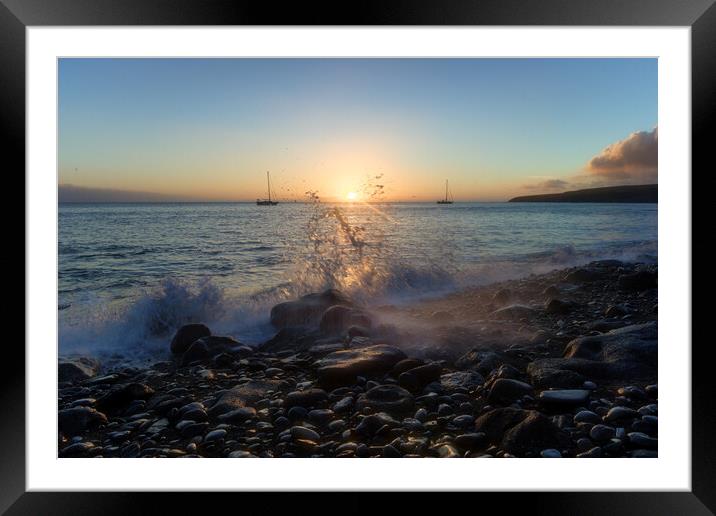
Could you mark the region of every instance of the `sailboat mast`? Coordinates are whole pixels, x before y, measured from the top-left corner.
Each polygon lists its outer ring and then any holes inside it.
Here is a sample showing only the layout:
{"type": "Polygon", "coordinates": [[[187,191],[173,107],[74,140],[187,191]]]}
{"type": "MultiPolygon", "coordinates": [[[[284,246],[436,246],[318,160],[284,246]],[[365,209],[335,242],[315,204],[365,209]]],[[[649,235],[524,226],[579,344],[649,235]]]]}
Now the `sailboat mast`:
{"type": "Polygon", "coordinates": [[[448,180],[446,180],[446,186],[445,201],[449,200],[448,199],[448,180]]]}
{"type": "Polygon", "coordinates": [[[269,202],[271,201],[271,197],[270,180],[269,171],[267,171],[267,180],[268,194],[268,198],[269,202]]]}

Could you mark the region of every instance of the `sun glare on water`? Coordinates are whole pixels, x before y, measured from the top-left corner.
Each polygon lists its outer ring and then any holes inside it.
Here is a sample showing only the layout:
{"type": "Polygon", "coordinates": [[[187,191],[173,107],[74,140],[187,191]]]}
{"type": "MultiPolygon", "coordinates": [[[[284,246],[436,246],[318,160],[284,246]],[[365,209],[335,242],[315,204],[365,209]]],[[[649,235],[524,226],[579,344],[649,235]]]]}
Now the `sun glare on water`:
{"type": "Polygon", "coordinates": [[[354,192],[352,191],[347,193],[347,200],[352,201],[353,201],[357,200],[358,196],[357,192],[354,192]]]}

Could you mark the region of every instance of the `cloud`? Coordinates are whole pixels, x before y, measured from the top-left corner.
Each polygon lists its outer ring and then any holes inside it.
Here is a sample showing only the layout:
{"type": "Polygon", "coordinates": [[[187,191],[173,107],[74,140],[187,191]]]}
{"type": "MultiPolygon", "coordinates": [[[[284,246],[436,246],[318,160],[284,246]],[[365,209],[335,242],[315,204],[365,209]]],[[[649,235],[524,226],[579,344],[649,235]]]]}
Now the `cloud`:
{"type": "Polygon", "coordinates": [[[611,179],[634,180],[656,180],[658,171],[658,128],[656,127],[651,131],[640,131],[632,133],[626,138],[608,146],[589,161],[586,168],[590,174],[604,176],[611,179]]]}
{"type": "Polygon", "coordinates": [[[524,188],[532,190],[563,190],[569,187],[570,183],[567,181],[559,179],[549,179],[533,184],[525,185],[524,188]]]}

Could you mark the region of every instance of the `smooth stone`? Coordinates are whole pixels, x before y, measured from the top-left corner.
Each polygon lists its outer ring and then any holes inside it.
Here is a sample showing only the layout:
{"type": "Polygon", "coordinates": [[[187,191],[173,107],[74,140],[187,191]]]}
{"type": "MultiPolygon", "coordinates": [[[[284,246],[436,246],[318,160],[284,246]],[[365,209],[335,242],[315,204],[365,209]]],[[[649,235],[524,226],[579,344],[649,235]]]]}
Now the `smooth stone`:
{"type": "Polygon", "coordinates": [[[587,403],[589,399],[590,391],[582,389],[564,389],[560,390],[553,390],[540,392],[539,399],[541,403],[554,405],[583,405],[587,403]]]}
{"type": "Polygon", "coordinates": [[[326,409],[313,409],[308,414],[308,420],[317,425],[325,425],[333,418],[334,414],[332,410],[326,409]]]}
{"type": "Polygon", "coordinates": [[[594,412],[586,410],[584,410],[577,413],[574,417],[574,423],[582,423],[599,424],[602,422],[602,418],[594,412]]]}
{"type": "Polygon", "coordinates": [[[601,447],[597,446],[596,446],[585,452],[576,455],[576,457],[581,458],[599,458],[604,456],[603,452],[601,447]]]}
{"type": "Polygon", "coordinates": [[[465,428],[469,427],[474,424],[475,418],[471,415],[461,415],[454,418],[451,422],[453,425],[459,428],[465,428]]]}
{"type": "Polygon", "coordinates": [[[295,426],[290,429],[290,433],[291,437],[295,440],[299,440],[301,439],[316,442],[320,440],[320,435],[316,432],[308,428],[301,426],[295,426]]]}
{"type": "Polygon", "coordinates": [[[440,380],[440,384],[442,388],[448,391],[459,389],[465,389],[469,391],[484,384],[484,377],[479,373],[472,371],[456,371],[458,372],[449,373],[441,375],[440,380]]]}
{"type": "Polygon", "coordinates": [[[303,408],[319,407],[328,401],[328,394],[323,389],[307,389],[309,390],[289,392],[284,401],[284,407],[288,409],[295,406],[305,407],[303,408]]]}
{"type": "Polygon", "coordinates": [[[227,434],[227,431],[224,429],[216,429],[206,434],[204,438],[204,442],[207,443],[223,440],[227,434]]]}
{"type": "Polygon", "coordinates": [[[354,401],[352,396],[344,397],[333,405],[333,411],[340,414],[341,413],[349,412],[353,406],[354,401]]]}
{"type": "Polygon", "coordinates": [[[208,327],[203,324],[187,324],[178,329],[173,338],[170,345],[171,353],[178,354],[186,352],[195,341],[203,337],[210,336],[211,333],[208,327]]]}
{"type": "Polygon", "coordinates": [[[641,416],[636,410],[626,407],[620,406],[610,408],[603,421],[610,422],[628,419],[632,419],[641,416]]]}
{"type": "Polygon", "coordinates": [[[644,433],[638,432],[631,432],[627,434],[630,444],[640,448],[651,449],[656,449],[658,446],[658,439],[653,438],[644,433]]]}
{"type": "Polygon", "coordinates": [[[256,417],[256,410],[251,407],[243,407],[230,411],[218,416],[218,420],[223,422],[232,423],[241,423],[252,418],[256,417]]]}
{"type": "Polygon", "coordinates": [[[540,452],[540,456],[544,458],[561,458],[562,456],[560,451],[556,449],[551,448],[549,449],[545,449],[540,452]]]}
{"type": "Polygon", "coordinates": [[[533,388],[530,384],[514,379],[500,378],[495,381],[490,390],[488,396],[488,402],[492,404],[509,404],[525,396],[533,395],[533,388]]]}
{"type": "Polygon", "coordinates": [[[61,432],[68,436],[72,436],[85,431],[108,423],[107,416],[103,413],[98,411],[93,408],[84,406],[80,406],[58,411],[58,427],[61,432]]]}
{"type": "Polygon", "coordinates": [[[376,411],[392,413],[400,413],[404,414],[412,411],[414,407],[414,398],[408,391],[396,385],[380,385],[369,390],[358,398],[356,405],[357,410],[362,410],[368,406],[376,411]]]}
{"type": "Polygon", "coordinates": [[[486,443],[486,435],[482,432],[475,432],[473,433],[469,433],[458,435],[454,440],[455,445],[462,449],[471,450],[476,448],[486,443]]]}
{"type": "Polygon", "coordinates": [[[598,442],[606,441],[614,437],[616,432],[614,428],[612,427],[601,424],[597,424],[591,428],[590,433],[590,438],[598,442]]]}

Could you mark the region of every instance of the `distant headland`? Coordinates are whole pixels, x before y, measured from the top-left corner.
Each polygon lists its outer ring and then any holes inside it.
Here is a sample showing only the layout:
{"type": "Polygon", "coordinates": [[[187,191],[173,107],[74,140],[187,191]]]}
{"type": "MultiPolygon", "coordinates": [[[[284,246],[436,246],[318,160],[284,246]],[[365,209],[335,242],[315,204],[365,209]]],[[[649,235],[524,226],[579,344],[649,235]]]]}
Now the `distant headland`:
{"type": "Polygon", "coordinates": [[[521,196],[510,199],[508,202],[581,202],[585,203],[589,202],[596,203],[658,203],[658,184],[650,184],[648,185],[637,185],[606,187],[584,189],[564,192],[562,193],[521,196]]]}

